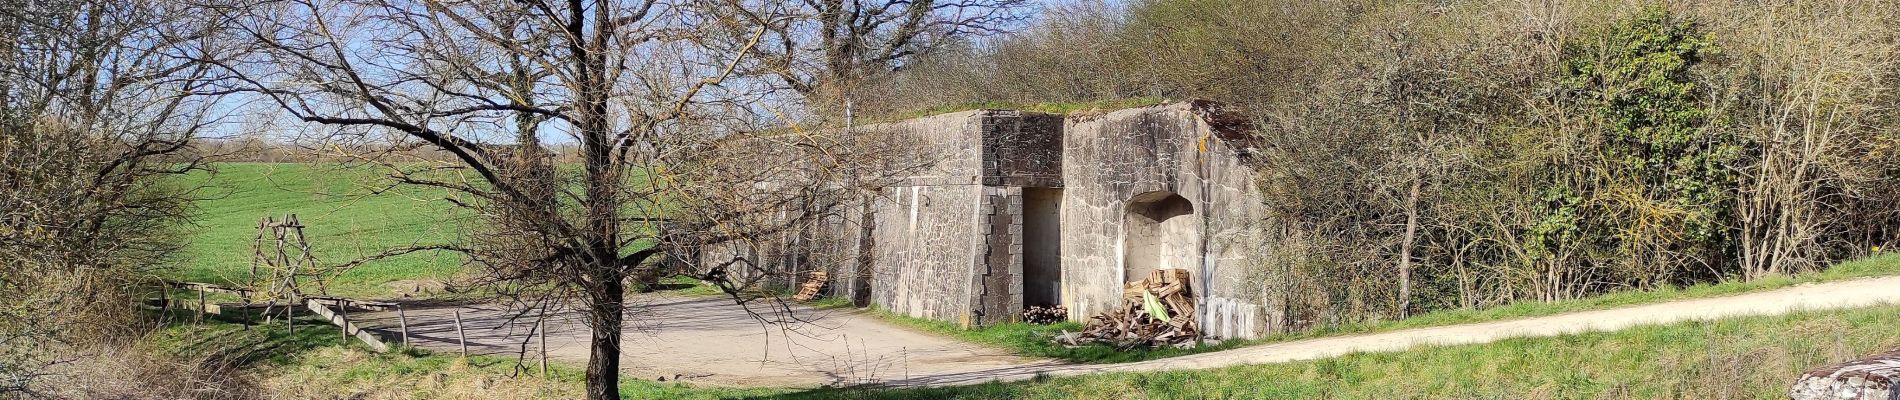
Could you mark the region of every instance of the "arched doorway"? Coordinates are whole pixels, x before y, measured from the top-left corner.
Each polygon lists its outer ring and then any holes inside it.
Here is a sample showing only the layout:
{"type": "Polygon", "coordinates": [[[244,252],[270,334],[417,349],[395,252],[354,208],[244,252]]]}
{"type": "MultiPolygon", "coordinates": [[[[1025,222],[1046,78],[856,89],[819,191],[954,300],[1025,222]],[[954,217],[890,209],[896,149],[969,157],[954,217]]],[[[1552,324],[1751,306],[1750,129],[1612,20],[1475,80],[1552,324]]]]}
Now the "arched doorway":
{"type": "Polygon", "coordinates": [[[1197,267],[1195,245],[1199,231],[1195,229],[1194,206],[1189,200],[1175,193],[1164,191],[1142,193],[1131,198],[1124,213],[1122,243],[1124,282],[1139,281],[1156,269],[1173,268],[1193,270],[1197,267]]]}

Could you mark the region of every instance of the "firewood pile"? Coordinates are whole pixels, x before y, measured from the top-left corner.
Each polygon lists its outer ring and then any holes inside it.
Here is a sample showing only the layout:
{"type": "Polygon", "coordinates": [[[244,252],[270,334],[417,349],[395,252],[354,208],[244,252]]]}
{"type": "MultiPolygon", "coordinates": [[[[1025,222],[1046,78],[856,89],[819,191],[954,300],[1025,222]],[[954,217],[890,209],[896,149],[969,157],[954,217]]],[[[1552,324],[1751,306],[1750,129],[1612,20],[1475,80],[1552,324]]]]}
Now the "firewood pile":
{"type": "Polygon", "coordinates": [[[1120,349],[1129,349],[1137,347],[1190,346],[1198,336],[1194,298],[1190,288],[1188,271],[1179,269],[1164,269],[1155,271],[1141,281],[1128,283],[1125,287],[1124,297],[1121,307],[1094,316],[1082,332],[1057,339],[1072,345],[1088,342],[1106,343],[1120,349]]]}
{"type": "Polygon", "coordinates": [[[1068,312],[1067,307],[1060,305],[1046,307],[1040,306],[1031,306],[1024,310],[1021,316],[1022,321],[1034,324],[1039,324],[1044,325],[1057,323],[1067,320],[1068,312]]]}

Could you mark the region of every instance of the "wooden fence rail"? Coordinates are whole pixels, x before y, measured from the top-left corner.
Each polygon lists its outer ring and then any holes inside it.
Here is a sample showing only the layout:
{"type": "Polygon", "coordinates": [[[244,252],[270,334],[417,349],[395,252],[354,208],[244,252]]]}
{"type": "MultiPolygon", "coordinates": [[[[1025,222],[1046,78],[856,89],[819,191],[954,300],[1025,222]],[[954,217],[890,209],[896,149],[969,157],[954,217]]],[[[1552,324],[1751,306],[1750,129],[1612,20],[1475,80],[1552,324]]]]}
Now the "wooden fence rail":
{"type": "MultiPolygon", "coordinates": [[[[204,314],[222,315],[228,307],[206,301],[205,292],[215,292],[233,294],[245,298],[245,304],[240,309],[275,307],[279,303],[286,305],[299,304],[338,327],[344,337],[354,337],[376,352],[387,352],[390,348],[385,339],[376,333],[362,328],[348,319],[348,311],[350,307],[374,311],[396,309],[401,329],[401,343],[408,344],[408,333],[406,315],[397,303],[369,301],[330,296],[299,296],[295,298],[280,298],[268,299],[263,303],[258,303],[251,297],[256,291],[243,288],[236,288],[207,283],[172,281],[161,281],[163,289],[162,298],[154,299],[159,305],[142,304],[145,308],[159,309],[180,308],[194,311],[194,321],[201,319],[204,314]],[[198,292],[196,302],[178,302],[173,300],[170,292],[175,289],[190,289],[198,292]]],[[[294,332],[290,317],[286,319],[286,328],[294,332]]]]}

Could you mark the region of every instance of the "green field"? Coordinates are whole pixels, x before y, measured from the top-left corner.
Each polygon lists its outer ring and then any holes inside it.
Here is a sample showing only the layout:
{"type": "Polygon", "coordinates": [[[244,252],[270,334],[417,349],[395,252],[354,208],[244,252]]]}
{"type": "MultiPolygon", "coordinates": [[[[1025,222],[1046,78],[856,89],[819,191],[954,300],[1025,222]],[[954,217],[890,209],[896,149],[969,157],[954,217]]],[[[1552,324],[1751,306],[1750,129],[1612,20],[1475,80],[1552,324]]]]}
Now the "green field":
{"type": "MultiPolygon", "coordinates": [[[[247,279],[258,221],[267,216],[298,215],[319,263],[330,266],[402,246],[443,243],[458,235],[457,208],[443,200],[444,190],[409,187],[371,194],[391,182],[377,168],[300,164],[227,163],[215,165],[216,173],[198,173],[188,177],[189,183],[206,185],[200,196],[209,198],[198,203],[190,240],[185,250],[185,265],[177,271],[178,279],[218,283],[241,283],[247,279]]],[[[461,272],[461,257],[451,253],[416,253],[368,263],[341,274],[329,283],[331,294],[356,297],[387,298],[395,295],[385,284],[405,280],[446,280],[461,272]]]]}

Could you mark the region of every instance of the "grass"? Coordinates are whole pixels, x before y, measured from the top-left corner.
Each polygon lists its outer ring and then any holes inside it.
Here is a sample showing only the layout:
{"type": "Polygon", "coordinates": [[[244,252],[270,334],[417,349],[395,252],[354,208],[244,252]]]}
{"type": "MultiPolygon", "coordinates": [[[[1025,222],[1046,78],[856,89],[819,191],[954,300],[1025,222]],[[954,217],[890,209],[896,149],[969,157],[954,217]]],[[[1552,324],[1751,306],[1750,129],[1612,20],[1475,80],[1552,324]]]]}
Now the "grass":
{"type": "Polygon", "coordinates": [[[1364,322],[1317,329],[1308,332],[1278,335],[1262,339],[1257,342],[1269,342],[1356,333],[1364,333],[1545,316],[1567,313],[1673,301],[1724,296],[1790,287],[1801,284],[1837,281],[1872,277],[1900,275],[1900,254],[1887,253],[1866,258],[1838,263],[1823,270],[1795,275],[1777,275],[1746,281],[1734,281],[1679,287],[1669,287],[1653,290],[1633,290],[1612,292],[1585,298],[1555,301],[1524,301],[1502,306],[1483,309],[1461,309],[1436,311],[1400,320],[1364,322]]]}
{"type": "MultiPolygon", "coordinates": [[[[206,200],[198,203],[191,239],[184,252],[186,262],[173,279],[238,285],[247,280],[259,218],[297,213],[316,257],[323,265],[333,265],[400,246],[444,243],[459,234],[454,207],[443,200],[445,192],[409,186],[371,195],[389,181],[377,169],[301,164],[227,163],[217,165],[217,174],[200,173],[187,177],[190,183],[207,185],[206,200]]],[[[462,271],[459,255],[429,252],[409,254],[368,263],[343,273],[328,283],[331,294],[354,297],[385,298],[394,296],[387,283],[405,280],[449,280],[462,271]]]]}
{"type": "Polygon", "coordinates": [[[1335,358],[1299,362],[1241,366],[1207,370],[1107,374],[943,388],[895,390],[838,389],[793,393],[779,397],[799,399],[885,399],[940,398],[991,399],[1042,398],[1114,399],[1339,398],[1785,398],[1788,385],[1805,369],[1900,347],[1900,337],[1892,329],[1900,324],[1900,306],[1889,306],[1641,327],[1621,331],[1506,340],[1497,343],[1422,348],[1404,352],[1352,354],[1335,358]]]}
{"type": "MultiPolygon", "coordinates": [[[[552,363],[548,375],[541,375],[537,366],[525,367],[512,358],[485,356],[463,358],[411,348],[399,348],[387,353],[373,353],[353,340],[343,340],[334,328],[318,319],[301,319],[295,335],[285,332],[281,325],[247,328],[228,320],[211,320],[203,324],[175,323],[162,328],[146,342],[176,360],[194,360],[205,366],[230,367],[253,378],[260,392],[271,398],[394,398],[410,399],[529,398],[563,399],[581,397],[584,387],[584,369],[563,363],[552,363]]],[[[702,387],[624,378],[620,390],[623,399],[703,399],[759,397],[783,394],[786,390],[702,387]]]]}
{"type": "Polygon", "coordinates": [[[1230,340],[1189,349],[1169,348],[1117,350],[1105,345],[1095,344],[1073,348],[1055,344],[1050,338],[1064,331],[1075,332],[1083,328],[1080,323],[1070,322],[1048,325],[1009,323],[966,329],[952,323],[906,316],[877,309],[875,314],[892,323],[918,330],[1000,348],[1017,355],[1048,358],[1077,363],[1124,363],[1230,349],[1252,345],[1322,337],[1525,318],[1679,300],[1713,297],[1789,287],[1799,284],[1846,280],[1869,277],[1900,275],[1900,253],[1873,257],[1840,263],[1822,271],[1790,276],[1772,276],[1744,282],[1738,281],[1641,291],[1621,291],[1588,298],[1557,301],[1527,301],[1504,306],[1474,310],[1447,310],[1428,313],[1401,320],[1359,322],[1298,332],[1277,334],[1255,340],[1230,340]]]}
{"type": "MultiPolygon", "coordinates": [[[[1186,371],[1104,374],[942,388],[902,389],[853,388],[804,390],[712,388],[626,379],[621,395],[635,399],[898,399],[931,398],[992,399],[1047,398],[1109,399],[1346,398],[1784,398],[1787,385],[1803,370],[1900,346],[1892,327],[1900,325],[1900,306],[1887,306],[1639,327],[1621,331],[1507,340],[1488,344],[1427,347],[1401,352],[1352,354],[1328,359],[1186,371]]],[[[411,350],[376,355],[334,338],[333,331],[313,329],[314,334],[297,342],[316,342],[290,351],[286,356],[262,359],[254,370],[267,393],[282,397],[377,398],[574,398],[583,387],[578,370],[561,364],[547,377],[533,371],[517,372],[511,359],[480,357],[464,359],[411,350]]],[[[173,327],[185,337],[244,343],[255,340],[230,324],[173,327]]]]}
{"type": "MultiPolygon", "coordinates": [[[[622,396],[629,398],[905,399],[910,398],[1012,399],[1017,398],[1414,398],[1781,398],[1792,378],[1808,368],[1900,347],[1891,327],[1900,325],[1900,305],[1858,309],[1806,312],[1782,316],[1740,318],[1639,327],[1621,331],[1507,340],[1488,344],[1429,347],[1400,352],[1355,354],[1329,359],[1187,371],[1119,373],[942,388],[904,389],[830,388],[805,391],[700,387],[632,379],[623,379],[622,396]]],[[[161,346],[185,359],[215,359],[246,367],[243,373],[256,374],[264,392],[283,397],[420,398],[574,398],[584,386],[578,368],[558,363],[548,376],[517,368],[512,359],[487,357],[461,359],[408,348],[385,354],[371,354],[353,342],[344,341],[319,321],[304,320],[297,335],[285,335],[281,329],[250,329],[226,322],[175,325],[162,332],[161,346]]],[[[1411,320],[1361,325],[1353,333],[1522,317],[1786,287],[1794,284],[1890,275],[1900,268],[1900,254],[1842,263],[1823,272],[1749,282],[1699,286],[1661,291],[1615,293],[1597,298],[1562,302],[1530,303],[1471,312],[1430,314],[1411,320]]],[[[879,313],[897,324],[1028,354],[1084,362],[1117,362],[1184,354],[1187,350],[1094,353],[1105,349],[1065,349],[1032,339],[1052,331],[1080,328],[1072,323],[1043,326],[1008,324],[967,331],[946,323],[879,313]]],[[[703,286],[673,278],[681,291],[706,290],[703,286]]],[[[820,300],[817,307],[844,307],[848,302],[820,300]]],[[[1343,329],[1305,335],[1316,336],[1348,332],[1343,329]]]]}
{"type": "Polygon", "coordinates": [[[899,112],[889,115],[871,118],[867,121],[882,122],[889,122],[961,111],[985,109],[1001,109],[1036,112],[1063,115],[1079,112],[1108,111],[1157,105],[1167,100],[1156,97],[1139,97],[1134,98],[1088,101],[1031,103],[1029,104],[993,101],[966,103],[899,112]]]}

